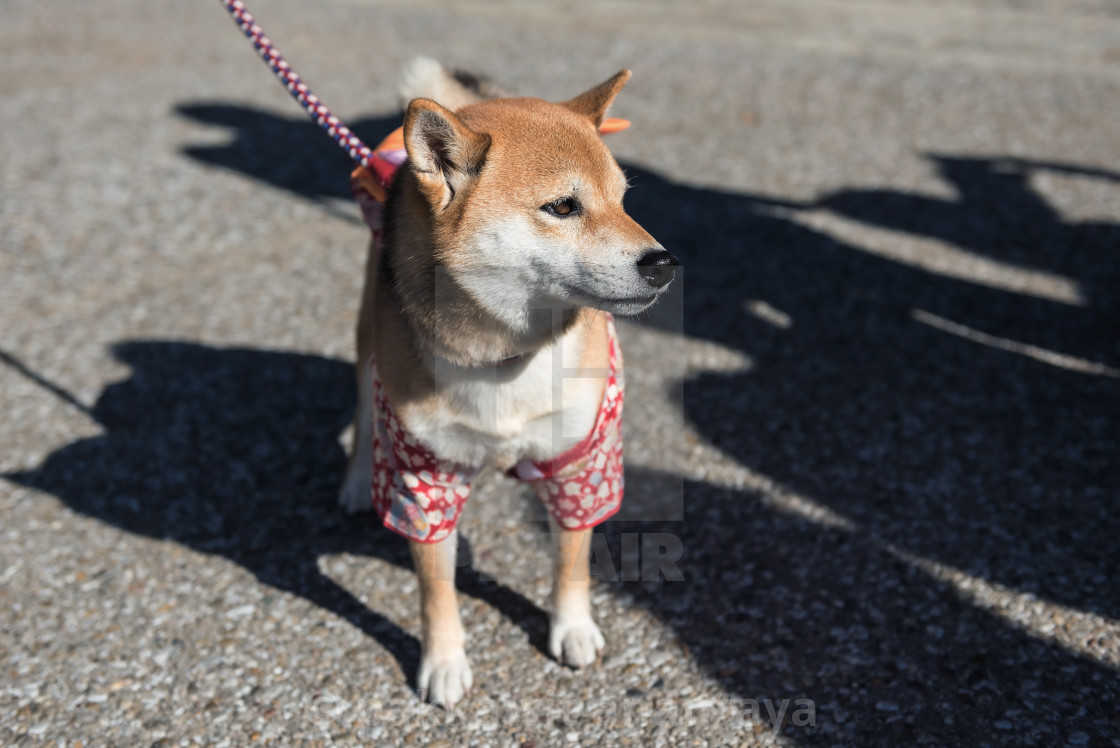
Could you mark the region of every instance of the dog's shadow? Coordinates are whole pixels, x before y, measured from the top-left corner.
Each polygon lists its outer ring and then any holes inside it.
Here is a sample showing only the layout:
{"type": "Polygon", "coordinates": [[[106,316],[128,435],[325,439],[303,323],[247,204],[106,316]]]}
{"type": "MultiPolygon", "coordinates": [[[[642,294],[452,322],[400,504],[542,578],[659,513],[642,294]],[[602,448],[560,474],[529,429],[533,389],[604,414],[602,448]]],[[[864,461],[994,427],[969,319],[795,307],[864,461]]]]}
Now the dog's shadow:
{"type": "MultiPolygon", "coordinates": [[[[138,535],[171,540],[201,552],[220,555],[245,567],[264,583],[301,596],[346,620],[376,640],[395,657],[407,678],[413,679],[419,662],[418,640],[356,599],[351,592],[320,571],[318,560],[326,554],[352,553],[412,568],[407,543],[368,514],[344,516],[337,507],[337,491],[346,459],[337,437],[353,413],[353,364],[315,356],[248,349],[226,349],[174,341],[134,341],[114,346],[113,355],[132,370],[130,378],[107,387],[89,412],[105,433],[61,447],[35,470],[4,475],[7,479],[56,495],[77,511],[138,535]]],[[[527,632],[531,642],[543,651],[548,622],[541,609],[507,587],[480,576],[474,568],[469,539],[461,539],[457,585],[465,593],[486,601],[527,632]]],[[[11,356],[4,356],[8,365],[23,368],[11,356]]]]}
{"type": "MultiPolygon", "coordinates": [[[[329,139],[318,125],[308,120],[279,117],[263,110],[217,102],[182,103],[175,111],[180,117],[204,125],[224,129],[231,135],[228,142],[216,145],[185,145],[182,150],[184,155],[195,161],[250,177],[313,201],[331,198],[351,199],[351,195],[346,176],[353,163],[343,151],[329,139]]],[[[375,147],[381,139],[402,123],[399,115],[360,118],[347,124],[369,147],[375,147]]]]}

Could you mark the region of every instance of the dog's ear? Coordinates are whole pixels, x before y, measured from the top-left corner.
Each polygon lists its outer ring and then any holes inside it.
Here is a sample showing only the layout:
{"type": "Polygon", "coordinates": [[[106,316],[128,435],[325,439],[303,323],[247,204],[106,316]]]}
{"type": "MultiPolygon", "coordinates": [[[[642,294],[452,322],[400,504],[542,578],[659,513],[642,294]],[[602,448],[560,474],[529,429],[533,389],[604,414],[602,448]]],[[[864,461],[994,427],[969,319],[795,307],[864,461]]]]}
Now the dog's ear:
{"type": "Polygon", "coordinates": [[[610,105],[622,87],[631,78],[631,70],[624,69],[606,81],[578,96],[562,104],[578,114],[588,117],[597,128],[602,124],[610,105]]]}
{"type": "Polygon", "coordinates": [[[421,190],[437,210],[444,209],[478,172],[482,165],[491,140],[489,135],[473,132],[452,112],[434,101],[420,98],[410,102],[406,114],[403,129],[404,141],[411,169],[416,176],[421,190]]]}

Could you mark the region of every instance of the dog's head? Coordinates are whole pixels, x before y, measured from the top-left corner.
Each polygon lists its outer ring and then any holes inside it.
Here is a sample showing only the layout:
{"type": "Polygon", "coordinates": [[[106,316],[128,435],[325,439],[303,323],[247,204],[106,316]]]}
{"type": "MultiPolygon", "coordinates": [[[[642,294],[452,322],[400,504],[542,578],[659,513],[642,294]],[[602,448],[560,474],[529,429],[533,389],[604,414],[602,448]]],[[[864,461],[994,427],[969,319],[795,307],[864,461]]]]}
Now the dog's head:
{"type": "Polygon", "coordinates": [[[429,99],[412,100],[405,115],[404,136],[410,167],[427,210],[435,262],[482,307],[514,329],[525,328],[533,311],[587,306],[621,314],[635,314],[647,308],[666,290],[678,261],[623,210],[627,179],[597,131],[611,102],[631,74],[624,70],[602,84],[567,102],[553,103],[531,98],[499,99],[472,104],[453,112],[429,99]]]}

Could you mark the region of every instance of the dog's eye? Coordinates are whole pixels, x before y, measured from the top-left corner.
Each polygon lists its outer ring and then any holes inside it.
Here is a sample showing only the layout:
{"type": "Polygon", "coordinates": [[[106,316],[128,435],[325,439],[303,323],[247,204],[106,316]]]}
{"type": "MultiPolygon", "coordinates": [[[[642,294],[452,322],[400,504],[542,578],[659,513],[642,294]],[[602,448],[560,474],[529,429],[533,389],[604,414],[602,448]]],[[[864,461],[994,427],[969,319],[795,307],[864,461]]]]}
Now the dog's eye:
{"type": "Polygon", "coordinates": [[[573,198],[566,198],[544,205],[541,209],[557,217],[566,217],[578,214],[580,209],[579,203],[573,198]]]}

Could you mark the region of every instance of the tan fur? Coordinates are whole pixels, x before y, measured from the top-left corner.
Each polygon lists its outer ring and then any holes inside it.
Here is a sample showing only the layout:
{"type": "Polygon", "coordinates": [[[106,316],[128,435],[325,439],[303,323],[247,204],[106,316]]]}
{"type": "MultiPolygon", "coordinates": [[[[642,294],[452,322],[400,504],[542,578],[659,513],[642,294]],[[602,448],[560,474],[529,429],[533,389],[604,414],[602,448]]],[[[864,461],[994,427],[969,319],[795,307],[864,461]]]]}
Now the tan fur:
{"type": "Polygon", "coordinates": [[[556,659],[579,667],[588,665],[597,660],[606,643],[591,616],[589,560],[592,530],[565,531],[552,521],[551,526],[554,549],[554,583],[551,600],[549,651],[556,659]]]}
{"type": "Polygon", "coordinates": [[[597,127],[602,124],[611,103],[631,76],[631,71],[623,70],[603,83],[576,97],[564,103],[565,107],[578,114],[585,116],[597,127]]]}
{"type": "MultiPolygon", "coordinates": [[[[357,507],[368,487],[370,387],[369,362],[374,355],[385,394],[404,426],[442,458],[508,469],[522,459],[537,460],[554,456],[586,436],[603,395],[609,344],[605,310],[626,313],[646,307],[657,295],[635,270],[639,257],[660,245],[622,210],[626,180],[596,129],[629,74],[627,70],[563,105],[530,98],[486,100],[454,88],[426,63],[411,71],[413,84],[427,75],[443,103],[423,98],[410,101],[403,134],[410,159],[396,177],[388,204],[384,256],[371,249],[357,330],[359,403],[346,504],[357,507]],[[565,218],[544,208],[568,198],[580,209],[565,218]],[[521,355],[519,362],[496,367],[486,364],[521,355]],[[555,379],[560,370],[580,370],[581,375],[555,379]]],[[[454,536],[435,545],[411,544],[420,585],[423,635],[420,686],[432,700],[450,706],[467,692],[471,677],[454,597],[454,536]]],[[[554,525],[556,560],[550,650],[558,659],[577,667],[592,663],[604,641],[591,617],[588,566],[590,530],[569,532],[554,525]]]]}
{"type": "Polygon", "coordinates": [[[420,583],[421,611],[421,643],[422,655],[421,668],[417,678],[419,690],[424,697],[434,696],[437,701],[450,707],[469,692],[472,682],[472,675],[465,653],[463,628],[459,617],[454,578],[456,550],[455,538],[451,537],[438,544],[410,543],[414,566],[420,583]]]}
{"type": "MultiPolygon", "coordinates": [[[[627,182],[591,121],[561,106],[532,98],[480,102],[451,115],[473,139],[474,154],[485,146],[475,131],[486,133],[490,141],[484,155],[486,164],[477,177],[467,182],[457,175],[456,200],[445,206],[449,193],[435,174],[406,172],[399,175],[399,222],[420,229],[390,236],[400,248],[389,253],[397,289],[424,344],[447,358],[466,364],[473,360],[496,360],[540,347],[554,331],[550,329],[517,335],[487,313],[458,285],[441,283],[446,277],[437,277],[437,267],[450,273],[472,269],[473,258],[459,250],[467,237],[478,235],[516,209],[531,217],[537,229],[569,240],[587,261],[609,263],[609,250],[621,245],[629,248],[625,255],[634,261],[657,242],[624,212],[621,203],[627,182]],[[552,222],[538,212],[541,205],[570,191],[573,180],[579,180],[588,229],[579,231],[577,226],[552,222]],[[438,305],[430,290],[439,287],[438,305]],[[443,210],[433,216],[432,204],[443,210]]],[[[431,102],[415,101],[409,112],[432,110],[431,102]]]]}

